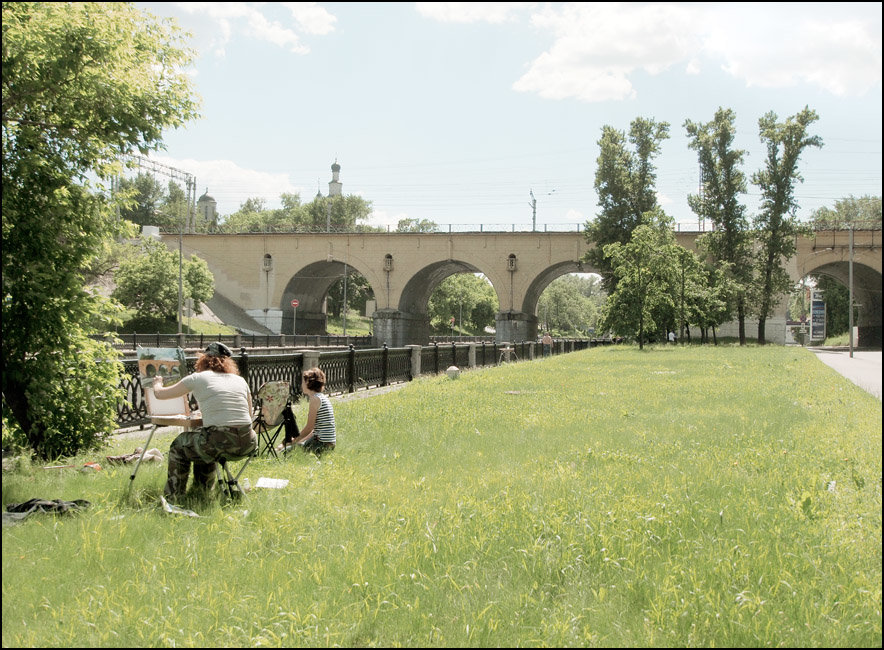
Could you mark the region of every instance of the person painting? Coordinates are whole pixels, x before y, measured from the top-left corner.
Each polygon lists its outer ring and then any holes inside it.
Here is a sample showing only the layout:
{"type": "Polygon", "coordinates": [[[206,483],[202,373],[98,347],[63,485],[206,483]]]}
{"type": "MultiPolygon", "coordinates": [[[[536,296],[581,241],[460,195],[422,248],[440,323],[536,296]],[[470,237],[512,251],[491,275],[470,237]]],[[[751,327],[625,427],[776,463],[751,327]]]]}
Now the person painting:
{"type": "Polygon", "coordinates": [[[336,442],[336,429],[334,415],[331,403],[327,395],[322,392],[326,381],[326,376],[321,369],[315,367],[303,372],[301,389],[303,394],[307,396],[309,404],[307,422],[301,431],[300,436],[283,448],[286,452],[299,446],[306,452],[312,452],[319,456],[324,452],[335,448],[336,442]]]}
{"type": "Polygon", "coordinates": [[[169,387],[162,387],[163,377],[157,376],[153,394],[159,399],[169,399],[193,393],[202,413],[202,426],[182,432],[170,445],[168,463],[168,476],[164,491],[166,498],[173,501],[184,495],[192,462],[195,486],[209,491],[215,487],[216,460],[222,456],[230,460],[246,457],[254,452],[258,444],[256,433],[252,429],[252,400],[248,384],[240,375],[229,348],[222,343],[212,342],[194,364],[196,371],[169,387]]]}

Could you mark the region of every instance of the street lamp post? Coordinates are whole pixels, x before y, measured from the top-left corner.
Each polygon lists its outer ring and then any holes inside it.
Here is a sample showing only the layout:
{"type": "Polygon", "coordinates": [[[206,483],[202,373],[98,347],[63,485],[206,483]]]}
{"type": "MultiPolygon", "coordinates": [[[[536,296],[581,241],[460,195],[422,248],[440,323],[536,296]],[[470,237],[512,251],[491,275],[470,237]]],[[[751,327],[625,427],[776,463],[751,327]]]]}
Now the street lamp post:
{"type": "Polygon", "coordinates": [[[853,268],[854,246],[854,234],[852,224],[848,224],[849,236],[849,262],[848,266],[849,276],[848,280],[849,288],[848,310],[849,312],[849,357],[853,358],[854,347],[853,326],[853,306],[854,302],[853,289],[853,268]]]}

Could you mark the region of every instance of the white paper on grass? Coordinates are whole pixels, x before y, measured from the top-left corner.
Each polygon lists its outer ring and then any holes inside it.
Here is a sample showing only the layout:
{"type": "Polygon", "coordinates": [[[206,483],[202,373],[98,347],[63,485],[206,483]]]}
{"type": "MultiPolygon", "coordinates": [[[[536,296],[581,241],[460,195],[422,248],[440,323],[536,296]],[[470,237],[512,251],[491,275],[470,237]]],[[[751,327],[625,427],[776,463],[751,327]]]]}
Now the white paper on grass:
{"type": "Polygon", "coordinates": [[[260,477],[257,482],[255,487],[260,488],[265,488],[280,489],[286,487],[290,481],[286,479],[279,479],[264,477],[260,477]]]}

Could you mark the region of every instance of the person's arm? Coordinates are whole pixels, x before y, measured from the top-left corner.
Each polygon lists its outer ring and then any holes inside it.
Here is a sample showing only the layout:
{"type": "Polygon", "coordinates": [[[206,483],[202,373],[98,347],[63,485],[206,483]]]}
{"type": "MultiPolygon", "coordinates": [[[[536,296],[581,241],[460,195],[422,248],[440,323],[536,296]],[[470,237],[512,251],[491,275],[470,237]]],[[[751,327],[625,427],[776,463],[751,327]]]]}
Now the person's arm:
{"type": "Polygon", "coordinates": [[[301,430],[299,437],[293,441],[296,444],[302,444],[313,437],[315,424],[319,407],[320,401],[318,397],[313,396],[309,398],[309,405],[307,422],[301,430]]]}
{"type": "Polygon", "coordinates": [[[186,395],[190,392],[189,388],[185,386],[183,381],[179,381],[169,387],[162,387],[163,377],[158,375],[154,380],[153,388],[154,396],[158,399],[170,399],[186,395]]]}

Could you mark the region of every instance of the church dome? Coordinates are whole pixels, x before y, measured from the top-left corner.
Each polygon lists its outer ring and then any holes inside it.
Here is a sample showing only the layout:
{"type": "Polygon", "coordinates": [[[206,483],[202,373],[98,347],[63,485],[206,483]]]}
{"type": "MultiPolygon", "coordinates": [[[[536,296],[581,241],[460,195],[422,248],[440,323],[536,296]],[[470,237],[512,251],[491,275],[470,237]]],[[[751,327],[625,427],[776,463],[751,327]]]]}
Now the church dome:
{"type": "Polygon", "coordinates": [[[332,165],[330,169],[334,172],[339,172],[341,168],[339,164],[338,164],[336,160],[332,165]]]}
{"type": "Polygon", "coordinates": [[[208,195],[207,190],[206,188],[206,192],[198,199],[198,203],[208,202],[212,202],[217,203],[217,202],[212,196],[208,195]]]}

